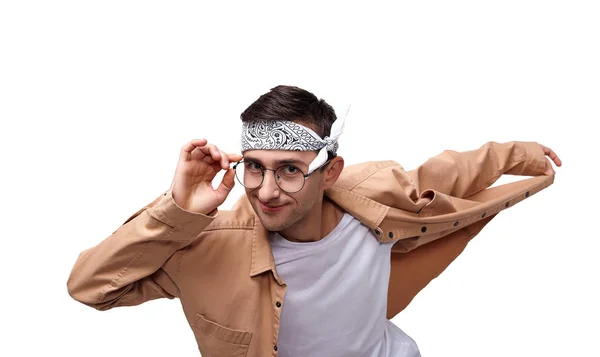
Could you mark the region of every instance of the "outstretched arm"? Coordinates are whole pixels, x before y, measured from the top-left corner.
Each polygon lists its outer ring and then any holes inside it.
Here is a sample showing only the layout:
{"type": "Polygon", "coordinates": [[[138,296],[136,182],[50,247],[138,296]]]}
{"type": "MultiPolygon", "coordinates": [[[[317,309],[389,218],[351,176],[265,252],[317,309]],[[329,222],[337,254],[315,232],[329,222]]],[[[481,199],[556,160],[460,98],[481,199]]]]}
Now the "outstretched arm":
{"type": "Polygon", "coordinates": [[[515,141],[504,143],[499,143],[491,141],[474,150],[462,152],[446,150],[440,154],[431,158],[416,169],[408,172],[419,192],[430,189],[456,197],[464,198],[481,191],[490,186],[503,174],[531,176],[550,175],[555,173],[551,162],[548,157],[559,167],[563,164],[554,151],[547,147],[536,142],[525,142],[515,141]]]}

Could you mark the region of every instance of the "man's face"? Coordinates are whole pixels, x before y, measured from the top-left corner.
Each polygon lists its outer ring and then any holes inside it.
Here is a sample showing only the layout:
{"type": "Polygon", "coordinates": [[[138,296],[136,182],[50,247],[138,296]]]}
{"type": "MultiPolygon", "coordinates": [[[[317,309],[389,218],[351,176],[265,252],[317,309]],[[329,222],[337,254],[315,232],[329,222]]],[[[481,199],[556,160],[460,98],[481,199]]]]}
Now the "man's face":
{"type": "MultiPolygon", "coordinates": [[[[323,196],[323,173],[318,169],[307,178],[304,185],[300,191],[293,193],[287,193],[278,186],[273,171],[265,170],[262,185],[257,188],[251,189],[246,188],[246,193],[252,206],[265,228],[270,231],[281,231],[291,226],[304,217],[323,196]]],[[[275,170],[283,166],[287,169],[293,171],[290,165],[300,170],[307,174],[309,165],[316,156],[317,152],[307,151],[265,150],[249,150],[244,153],[244,161],[254,163],[264,168],[275,170]]]]}

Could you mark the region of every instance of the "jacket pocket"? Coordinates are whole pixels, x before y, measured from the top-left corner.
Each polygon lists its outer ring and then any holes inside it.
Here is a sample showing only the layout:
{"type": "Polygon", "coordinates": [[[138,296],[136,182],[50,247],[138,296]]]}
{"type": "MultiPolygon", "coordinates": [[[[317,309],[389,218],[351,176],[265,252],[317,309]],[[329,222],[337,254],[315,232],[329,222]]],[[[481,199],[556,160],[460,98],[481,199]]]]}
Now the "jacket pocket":
{"type": "Polygon", "coordinates": [[[198,345],[200,352],[203,357],[246,357],[252,336],[251,332],[236,330],[220,325],[215,322],[209,320],[201,314],[197,314],[195,323],[192,326],[198,345]]]}

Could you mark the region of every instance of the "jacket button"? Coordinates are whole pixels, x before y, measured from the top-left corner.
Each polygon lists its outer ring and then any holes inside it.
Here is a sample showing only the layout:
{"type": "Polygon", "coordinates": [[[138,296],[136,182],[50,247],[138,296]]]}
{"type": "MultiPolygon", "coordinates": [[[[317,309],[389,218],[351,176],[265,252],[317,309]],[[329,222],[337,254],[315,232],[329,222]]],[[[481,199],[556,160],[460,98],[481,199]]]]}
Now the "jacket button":
{"type": "Polygon", "coordinates": [[[484,218],[486,215],[485,211],[483,214],[482,212],[481,218],[484,218]]]}
{"type": "Polygon", "coordinates": [[[279,308],[281,307],[281,304],[278,300],[276,303],[276,307],[279,308]]]}
{"type": "Polygon", "coordinates": [[[459,225],[459,221],[456,221],[454,224],[455,227],[459,225]]]}
{"type": "Polygon", "coordinates": [[[389,232],[388,236],[390,237],[388,238],[393,238],[394,236],[393,232],[389,232]]]}
{"type": "Polygon", "coordinates": [[[274,349],[275,352],[276,350],[277,352],[278,348],[275,344],[274,349]]]}
{"type": "Polygon", "coordinates": [[[427,229],[424,225],[421,229],[421,232],[425,233],[427,230],[427,229]]]}
{"type": "Polygon", "coordinates": [[[509,202],[506,202],[505,205],[506,208],[509,207],[509,202]]]}
{"type": "Polygon", "coordinates": [[[528,190],[525,195],[527,197],[531,196],[530,195],[530,193],[528,190]]]}

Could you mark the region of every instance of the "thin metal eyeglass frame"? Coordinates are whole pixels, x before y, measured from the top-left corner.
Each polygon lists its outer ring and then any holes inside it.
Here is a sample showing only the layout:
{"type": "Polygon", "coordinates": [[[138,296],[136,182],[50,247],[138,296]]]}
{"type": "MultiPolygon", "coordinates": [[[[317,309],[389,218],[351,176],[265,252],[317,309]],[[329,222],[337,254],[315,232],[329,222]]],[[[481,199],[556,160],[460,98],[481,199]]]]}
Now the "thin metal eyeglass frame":
{"type": "MultiPolygon", "coordinates": [[[[261,187],[264,181],[265,171],[272,171],[275,179],[275,182],[279,188],[283,191],[287,193],[296,193],[302,190],[305,185],[307,178],[318,170],[326,165],[332,161],[327,159],[327,161],[308,174],[304,174],[302,170],[296,167],[297,170],[301,172],[304,179],[301,187],[296,191],[288,191],[282,188],[279,184],[275,175],[278,170],[285,167],[290,166],[294,166],[288,164],[280,166],[276,169],[270,169],[260,166],[261,174],[261,182],[257,186],[249,189],[255,189],[261,187]]],[[[233,167],[234,171],[236,172],[235,176],[238,181],[242,186],[246,187],[242,181],[238,177],[236,169],[238,165],[244,162],[244,160],[235,163],[233,167]]],[[[248,162],[254,162],[249,160],[248,162]]]]}

